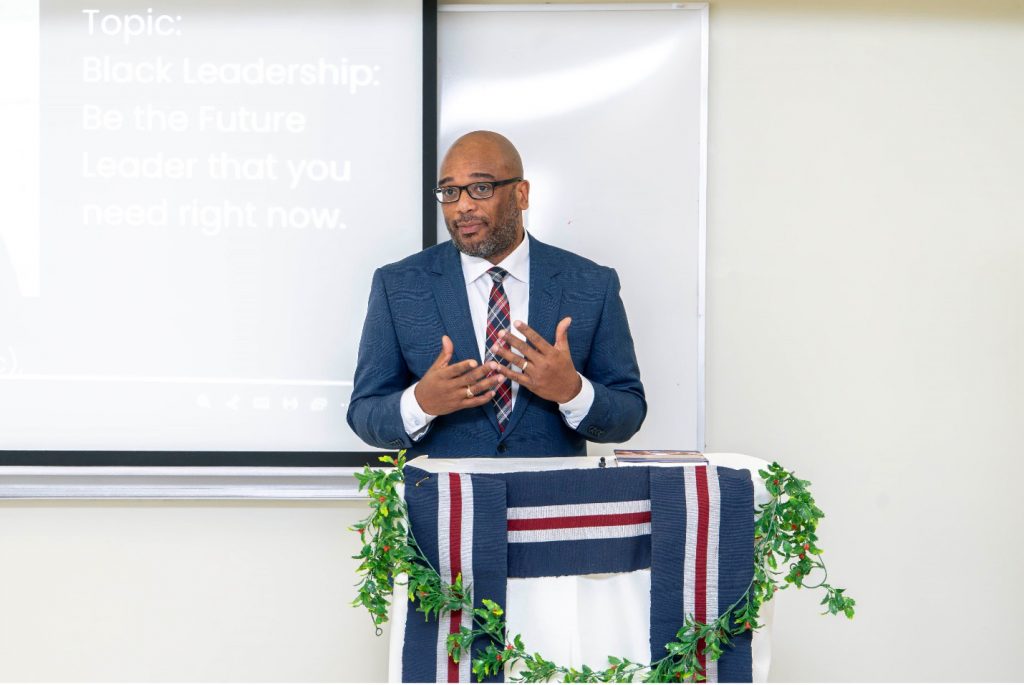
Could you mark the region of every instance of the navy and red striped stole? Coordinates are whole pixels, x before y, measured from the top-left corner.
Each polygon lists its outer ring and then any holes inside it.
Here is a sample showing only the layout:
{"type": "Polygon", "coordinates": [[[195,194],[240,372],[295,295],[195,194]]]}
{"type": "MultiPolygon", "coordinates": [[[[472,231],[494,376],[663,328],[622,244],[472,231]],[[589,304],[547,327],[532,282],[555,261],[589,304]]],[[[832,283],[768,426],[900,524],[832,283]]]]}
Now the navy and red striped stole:
{"type": "Polygon", "coordinates": [[[647,470],[642,468],[589,470],[524,472],[495,475],[506,480],[508,506],[507,523],[509,577],[524,578],[632,571],[650,567],[651,506],[647,470]]]}
{"type": "MultiPolygon", "coordinates": [[[[507,574],[507,543],[505,531],[505,485],[500,480],[460,473],[433,474],[411,467],[406,467],[407,488],[405,494],[413,534],[424,555],[445,583],[453,583],[461,575],[462,586],[469,593],[474,609],[481,608],[484,597],[505,605],[507,574]]],[[[457,663],[447,655],[447,636],[472,626],[473,616],[471,611],[442,612],[441,616],[425,621],[410,601],[402,650],[403,680],[407,682],[471,682],[471,658],[457,663]]],[[[479,638],[474,644],[474,650],[485,649],[489,640],[479,638]]],[[[492,677],[487,682],[499,682],[501,677],[492,677]]]]}
{"type": "MultiPolygon", "coordinates": [[[[659,598],[651,603],[651,659],[656,660],[666,655],[665,645],[676,640],[676,632],[689,616],[700,623],[709,623],[744,594],[753,575],[753,486],[748,472],[704,465],[680,468],[651,468],[652,540],[651,593],[659,598]]],[[[704,641],[698,643],[700,665],[706,682],[750,682],[752,675],[751,633],[747,632],[735,637],[720,660],[708,662],[703,654],[704,641]]]]}
{"type": "MultiPolygon", "coordinates": [[[[412,531],[424,554],[448,584],[461,575],[463,586],[469,588],[474,609],[481,607],[483,597],[495,600],[514,616],[518,607],[505,605],[509,578],[521,579],[633,572],[649,573],[649,633],[650,660],[660,659],[688,617],[708,623],[744,594],[753,574],[753,488],[749,472],[711,466],[614,468],[486,474],[431,473],[406,466],[406,494],[412,531]]],[[[442,613],[440,619],[422,620],[411,602],[402,637],[402,680],[414,682],[470,682],[470,659],[457,664],[447,657],[446,638],[472,623],[470,611],[442,613]]],[[[753,677],[750,632],[737,636],[718,662],[700,662],[707,682],[749,682],[753,677]]],[[[473,648],[486,648],[483,638],[473,648]]],[[[543,644],[530,647],[543,651],[543,644]]]]}

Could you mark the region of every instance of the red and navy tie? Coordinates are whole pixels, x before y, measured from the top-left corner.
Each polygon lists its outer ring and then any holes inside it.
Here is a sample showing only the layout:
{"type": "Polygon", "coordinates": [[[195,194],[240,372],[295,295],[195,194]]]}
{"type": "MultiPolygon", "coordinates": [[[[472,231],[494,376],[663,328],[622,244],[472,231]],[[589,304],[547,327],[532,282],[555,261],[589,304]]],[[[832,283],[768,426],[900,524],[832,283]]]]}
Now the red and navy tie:
{"type": "MultiPolygon", "coordinates": [[[[510,316],[509,305],[502,283],[504,279],[508,276],[508,272],[498,267],[493,267],[487,271],[493,282],[489,299],[486,333],[486,340],[485,363],[492,360],[507,367],[508,363],[493,352],[492,347],[500,341],[503,346],[508,346],[497,336],[500,331],[509,329],[510,323],[510,316]]],[[[506,379],[495,388],[495,394],[493,398],[499,428],[503,433],[512,409],[512,390],[510,381],[506,379]]]]}

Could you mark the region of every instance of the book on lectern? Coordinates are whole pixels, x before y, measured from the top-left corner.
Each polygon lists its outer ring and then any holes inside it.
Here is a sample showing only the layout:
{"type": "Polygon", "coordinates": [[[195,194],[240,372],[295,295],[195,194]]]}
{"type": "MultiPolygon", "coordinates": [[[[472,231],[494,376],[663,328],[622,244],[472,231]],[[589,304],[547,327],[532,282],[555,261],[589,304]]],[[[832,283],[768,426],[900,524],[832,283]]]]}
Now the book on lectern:
{"type": "Polygon", "coordinates": [[[700,451],[667,450],[635,450],[615,449],[614,454],[617,461],[623,463],[666,463],[689,464],[707,464],[708,460],[700,451]]]}

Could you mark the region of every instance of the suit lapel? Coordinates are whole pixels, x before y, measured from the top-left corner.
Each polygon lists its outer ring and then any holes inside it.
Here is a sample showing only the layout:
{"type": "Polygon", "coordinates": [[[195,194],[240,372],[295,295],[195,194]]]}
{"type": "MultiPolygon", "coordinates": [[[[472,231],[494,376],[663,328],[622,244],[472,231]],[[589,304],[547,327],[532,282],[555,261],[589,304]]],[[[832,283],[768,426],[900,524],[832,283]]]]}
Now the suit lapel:
{"type": "MultiPolygon", "coordinates": [[[[561,287],[555,276],[560,270],[560,265],[549,246],[530,236],[530,266],[529,287],[530,293],[528,319],[528,325],[549,342],[553,342],[561,303],[561,287]]],[[[513,411],[505,430],[505,436],[514,430],[534,395],[527,389],[520,385],[513,411]]]]}
{"type": "MultiPolygon", "coordinates": [[[[452,363],[473,358],[480,364],[479,348],[473,330],[464,275],[458,250],[450,242],[447,248],[440,251],[433,265],[432,287],[445,330],[452,340],[454,349],[452,363]]],[[[489,403],[476,409],[484,412],[496,432],[500,433],[494,409],[489,403]]]]}

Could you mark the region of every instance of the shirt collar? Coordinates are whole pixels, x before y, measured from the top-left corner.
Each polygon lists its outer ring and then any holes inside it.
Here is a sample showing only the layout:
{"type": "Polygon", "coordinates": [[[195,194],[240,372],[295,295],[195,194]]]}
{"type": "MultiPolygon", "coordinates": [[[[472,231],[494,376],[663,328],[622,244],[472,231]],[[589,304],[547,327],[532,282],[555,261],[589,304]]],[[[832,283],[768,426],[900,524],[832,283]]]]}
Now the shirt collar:
{"type": "Polygon", "coordinates": [[[496,265],[484,258],[469,256],[460,252],[461,263],[466,285],[470,284],[485,274],[493,266],[501,267],[508,272],[509,276],[524,283],[528,283],[529,275],[529,236],[524,230],[524,236],[521,242],[503,261],[496,265]]]}

